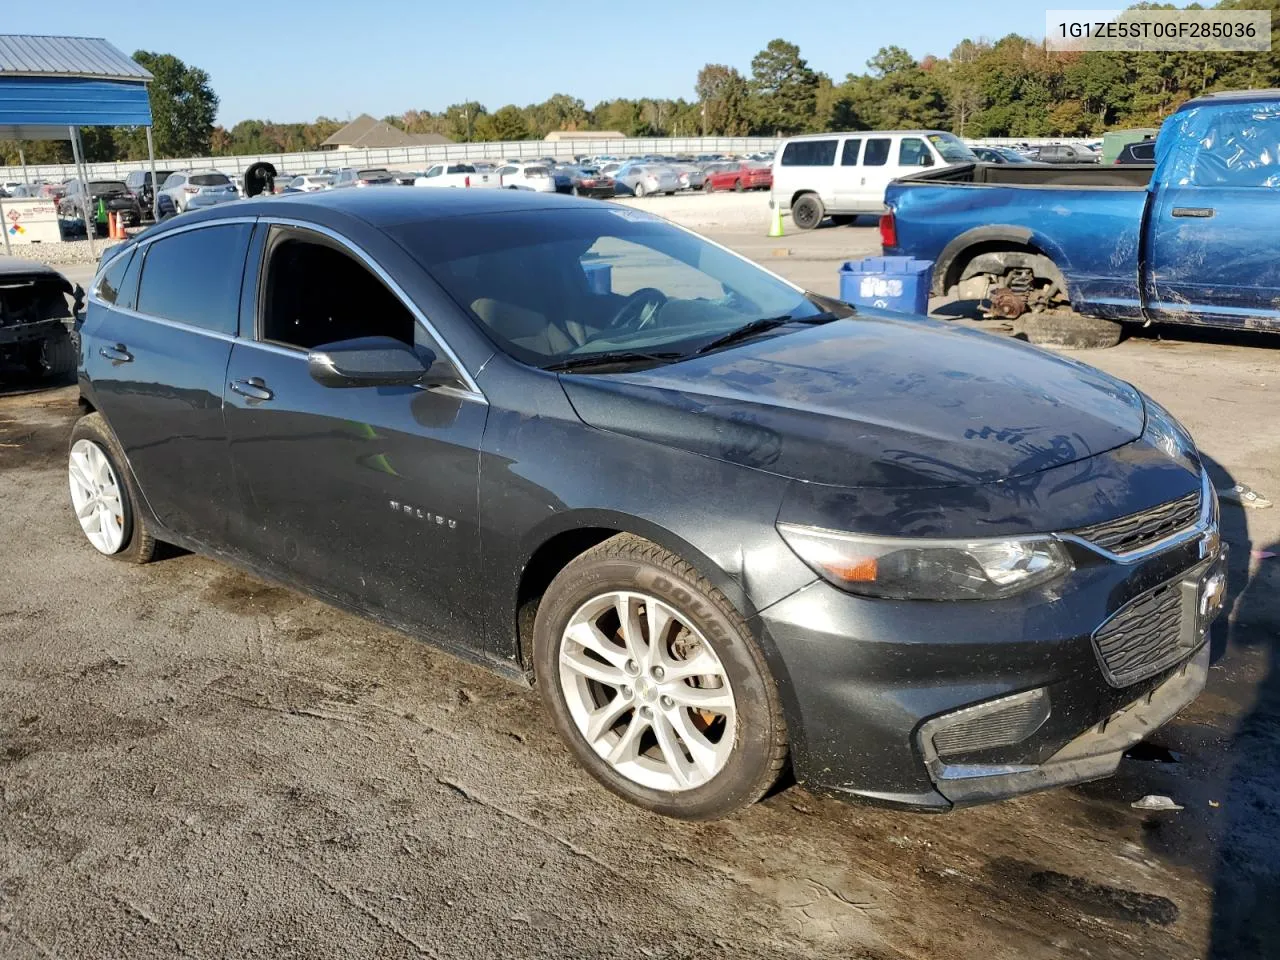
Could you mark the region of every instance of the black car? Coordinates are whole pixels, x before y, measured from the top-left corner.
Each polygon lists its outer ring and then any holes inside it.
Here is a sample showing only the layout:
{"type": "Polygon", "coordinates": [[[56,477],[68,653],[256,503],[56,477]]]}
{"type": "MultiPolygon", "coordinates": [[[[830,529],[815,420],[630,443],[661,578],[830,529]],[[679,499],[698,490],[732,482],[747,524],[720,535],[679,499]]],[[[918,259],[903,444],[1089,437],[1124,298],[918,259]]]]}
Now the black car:
{"type": "Polygon", "coordinates": [[[94,547],[121,560],[148,561],[161,540],[206,553],[409,631],[539,689],[555,724],[581,762],[609,788],[651,810],[692,819],[724,815],[760,798],[789,763],[799,781],[836,794],[931,811],[1110,774],[1125,749],[1195,696],[1207,677],[1206,630],[1221,601],[1224,579],[1215,495],[1190,437],[1164,410],[1123,381],[1023,344],[920,319],[869,313],[803,291],[723,248],[645,213],[587,200],[517,191],[343,190],[222,205],[159,224],[103,264],[83,323],[82,417],[71,436],[70,471],[73,507],[94,547]]]}
{"type": "Polygon", "coordinates": [[[85,211],[87,206],[89,222],[94,224],[96,235],[106,235],[105,214],[113,213],[118,215],[124,226],[138,226],[142,220],[142,210],[137,199],[122,180],[89,180],[87,186],[83,180],[73,179],[66,182],[66,192],[57,205],[57,212],[60,219],[74,229],[85,229],[85,211]],[[98,220],[100,206],[103,213],[103,220],[98,220]]]}
{"type": "Polygon", "coordinates": [[[1053,144],[1033,148],[1027,155],[1027,159],[1042,163],[1065,164],[1094,163],[1099,162],[1099,154],[1083,146],[1068,144],[1053,144]]]}
{"type": "MultiPolygon", "coordinates": [[[[126,187],[138,202],[142,217],[149,220],[153,218],[153,206],[154,190],[151,171],[132,171],[127,174],[124,182],[126,187]]],[[[157,170],[156,175],[156,182],[163,184],[174,171],[168,170],[157,170]]]]}
{"type": "Polygon", "coordinates": [[[1114,162],[1118,164],[1155,164],[1155,139],[1151,138],[1127,144],[1121,149],[1114,162]]]}
{"type": "Polygon", "coordinates": [[[84,290],[47,265],[6,256],[0,258],[0,384],[19,378],[68,376],[76,367],[76,345],[71,329],[75,312],[83,306],[84,290]]]}

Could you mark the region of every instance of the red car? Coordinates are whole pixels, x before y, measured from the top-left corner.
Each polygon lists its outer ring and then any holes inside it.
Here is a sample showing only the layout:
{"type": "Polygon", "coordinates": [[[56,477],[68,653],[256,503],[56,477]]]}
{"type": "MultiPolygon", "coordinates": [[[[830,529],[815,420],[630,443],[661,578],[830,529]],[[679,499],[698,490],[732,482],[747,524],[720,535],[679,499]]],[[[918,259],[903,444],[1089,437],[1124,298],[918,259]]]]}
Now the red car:
{"type": "Polygon", "coordinates": [[[731,190],[738,191],[758,189],[769,190],[772,185],[772,172],[770,167],[742,163],[734,166],[720,165],[707,168],[703,190],[710,192],[717,190],[731,190]]]}

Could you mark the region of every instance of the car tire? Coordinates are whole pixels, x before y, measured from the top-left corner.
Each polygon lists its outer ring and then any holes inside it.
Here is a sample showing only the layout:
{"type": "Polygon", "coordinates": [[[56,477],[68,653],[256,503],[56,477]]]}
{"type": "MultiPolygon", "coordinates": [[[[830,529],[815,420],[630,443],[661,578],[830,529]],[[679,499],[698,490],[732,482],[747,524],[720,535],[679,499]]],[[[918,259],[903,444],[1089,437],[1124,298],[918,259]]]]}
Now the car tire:
{"type": "Polygon", "coordinates": [[[791,209],[793,223],[798,229],[805,230],[814,229],[820,225],[825,215],[824,207],[819,197],[815,194],[807,193],[796,199],[791,209]]]}
{"type": "Polygon", "coordinates": [[[733,188],[734,192],[742,193],[744,189],[743,185],[740,179],[734,181],[733,188]]]}
{"type": "Polygon", "coordinates": [[[95,549],[115,560],[139,564],[149,562],[155,555],[157,543],[142,512],[137,507],[141,499],[118,442],[101,414],[94,412],[80,418],[72,430],[68,454],[69,485],[72,491],[72,506],[83,533],[95,549]],[[96,502],[106,507],[96,511],[99,531],[107,531],[97,538],[91,531],[92,517],[80,515],[92,497],[92,486],[96,483],[100,492],[96,502]],[[118,510],[111,509],[111,504],[118,504],[118,510]]]}
{"type": "Polygon", "coordinates": [[[64,328],[60,334],[42,341],[38,351],[39,372],[45,377],[50,379],[66,377],[77,369],[79,357],[79,346],[72,334],[64,328]]]}
{"type": "Polygon", "coordinates": [[[609,539],[572,560],[553,581],[540,603],[534,626],[534,669],[541,695],[561,736],[588,771],[612,792],[652,812],[690,821],[725,817],[759,800],[775,783],[788,758],[788,738],[777,687],[759,647],[743,619],[724,595],[688,563],[650,541],[626,533],[609,539]],[[625,609],[638,639],[627,647],[619,609],[625,609]],[[696,662],[704,672],[692,677],[665,677],[696,662]],[[662,644],[648,643],[650,623],[661,623],[662,644]]]}
{"type": "Polygon", "coordinates": [[[637,182],[633,189],[633,193],[636,198],[643,198],[646,194],[646,189],[643,183],[637,182]]]}
{"type": "Polygon", "coordinates": [[[1123,337],[1123,325],[1114,321],[1085,316],[1064,310],[1025,315],[1014,322],[1014,336],[1036,345],[1076,349],[1103,349],[1116,346],[1123,337]]]}
{"type": "Polygon", "coordinates": [[[703,191],[706,193],[711,193],[715,192],[715,188],[710,180],[706,180],[703,185],[703,191]]]}

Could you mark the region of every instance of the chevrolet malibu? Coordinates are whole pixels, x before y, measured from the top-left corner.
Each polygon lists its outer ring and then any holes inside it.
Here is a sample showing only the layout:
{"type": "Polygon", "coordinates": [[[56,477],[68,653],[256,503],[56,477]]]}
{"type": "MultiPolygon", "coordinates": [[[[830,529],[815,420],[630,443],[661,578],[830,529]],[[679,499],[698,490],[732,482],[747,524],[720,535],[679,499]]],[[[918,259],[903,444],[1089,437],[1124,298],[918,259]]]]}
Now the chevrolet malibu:
{"type": "Polygon", "coordinates": [[[1191,438],[1165,410],[1120,380],[1019,343],[921,320],[861,313],[798,288],[710,241],[640,211],[565,197],[506,191],[332,191],[223,205],[166,223],[123,245],[98,271],[81,331],[81,405],[68,456],[72,507],[90,545],[116,560],[147,562],[161,541],[198,551],[412,633],[539,690],[556,727],[583,766],[609,789],[650,810],[687,819],[724,816],[762,797],[788,765],[801,783],[838,795],[934,812],[1110,774],[1126,748],[1193,698],[1206,682],[1208,630],[1225,588],[1215,495],[1191,438]]]}

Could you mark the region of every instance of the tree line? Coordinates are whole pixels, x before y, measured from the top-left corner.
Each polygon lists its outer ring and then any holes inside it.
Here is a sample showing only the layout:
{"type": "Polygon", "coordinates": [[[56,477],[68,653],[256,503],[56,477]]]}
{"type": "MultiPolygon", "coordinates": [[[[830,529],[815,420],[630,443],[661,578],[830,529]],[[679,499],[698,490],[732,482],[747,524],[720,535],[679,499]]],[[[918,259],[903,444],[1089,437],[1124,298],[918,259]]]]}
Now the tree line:
{"type": "MultiPolygon", "coordinates": [[[[440,133],[458,142],[539,139],[553,131],[615,130],[627,136],[779,135],[836,130],[938,127],[966,137],[1091,136],[1112,128],[1156,125],[1184,100],[1213,90],[1280,87],[1280,0],[1265,0],[1272,10],[1273,48],[1269,53],[1058,53],[1046,51],[1042,41],[1012,34],[997,40],[963,39],[944,57],[930,55],[917,60],[899,46],[882,47],[861,72],[837,80],[810,67],[796,44],[775,38],[752,59],[748,75],[724,64],[706,64],[695,77],[693,100],[652,98],[606,100],[588,108],[582,99],[557,93],[541,103],[489,109],[478,101],[454,104],[441,111],[411,110],[383,119],[409,133],[440,133]]],[[[298,124],[246,119],[227,129],[214,123],[218,102],[206,72],[170,55],[139,51],[133,57],[155,75],[151,95],[158,157],[273,153],[315,150],[344,123],[328,117],[298,124]]],[[[143,131],[123,128],[87,128],[82,132],[88,160],[135,159],[147,156],[143,131]]],[[[25,146],[28,162],[65,162],[71,158],[66,142],[0,144],[4,164],[17,163],[17,146],[25,146]]],[[[1222,0],[1216,8],[1259,8],[1254,0],[1222,0]]],[[[1139,4],[1143,8],[1172,8],[1167,5],[1139,4]]]]}

